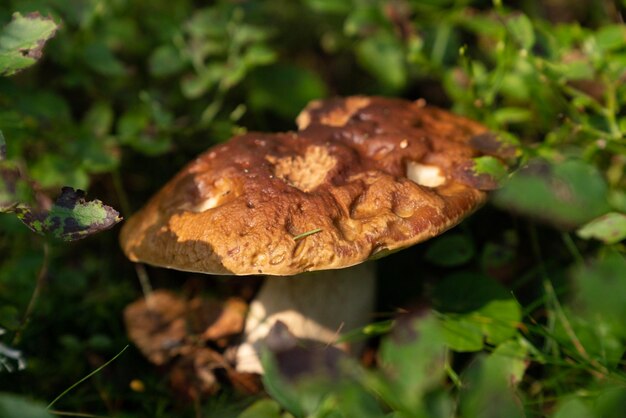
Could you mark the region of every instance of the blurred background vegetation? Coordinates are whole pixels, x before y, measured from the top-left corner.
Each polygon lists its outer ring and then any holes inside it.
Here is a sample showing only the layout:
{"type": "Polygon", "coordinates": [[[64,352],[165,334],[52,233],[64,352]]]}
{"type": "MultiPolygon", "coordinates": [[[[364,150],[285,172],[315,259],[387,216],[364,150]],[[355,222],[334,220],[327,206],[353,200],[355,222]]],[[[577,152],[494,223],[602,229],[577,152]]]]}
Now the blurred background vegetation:
{"type": "MultiPolygon", "coordinates": [[[[503,1],[499,0],[239,0],[206,2],[183,0],[4,0],[0,6],[0,24],[7,25],[16,11],[24,15],[36,11],[61,25],[36,66],[11,77],[0,77],[0,128],[7,142],[7,160],[33,180],[38,194],[55,198],[63,185],[82,189],[128,216],[187,162],[213,144],[247,130],[277,131],[294,129],[294,117],[309,100],[337,95],[364,94],[420,99],[481,121],[519,149],[514,172],[486,207],[461,226],[435,240],[381,260],[379,315],[371,321],[395,319],[400,312],[420,310],[422,319],[404,325],[428,337],[410,341],[388,337],[386,321],[365,329],[377,359],[336,383],[287,384],[269,363],[266,389],[274,400],[239,393],[227,384],[214,396],[185,401],[172,394],[166,374],[152,365],[132,346],[110,365],[60,399],[54,408],[96,416],[134,417],[233,416],[264,417],[296,416],[485,417],[513,416],[622,417],[626,407],[626,265],[622,240],[626,235],[626,111],[626,28],[623,23],[624,1],[592,0],[503,1]]],[[[63,243],[33,234],[12,213],[0,214],[0,343],[0,416],[15,417],[29,405],[37,416],[48,416],[33,400],[45,403],[120,352],[128,342],[122,316],[125,306],[142,296],[137,272],[118,249],[116,228],[78,242],[63,243]],[[19,348],[27,364],[22,371],[6,351],[19,348]]],[[[241,281],[147,268],[152,286],[215,296],[249,295],[251,286],[241,281]]]]}

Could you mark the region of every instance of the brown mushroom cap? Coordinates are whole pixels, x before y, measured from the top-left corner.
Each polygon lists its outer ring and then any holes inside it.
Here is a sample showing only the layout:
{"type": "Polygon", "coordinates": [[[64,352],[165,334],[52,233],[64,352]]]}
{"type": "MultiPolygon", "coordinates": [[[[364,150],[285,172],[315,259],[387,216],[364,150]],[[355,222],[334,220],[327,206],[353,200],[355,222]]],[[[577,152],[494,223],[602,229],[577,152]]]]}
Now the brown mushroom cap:
{"type": "Polygon", "coordinates": [[[143,208],[126,222],[121,233],[121,247],[131,260],[182,270],[218,274],[253,275],[292,275],[308,271],[348,267],[433,237],[453,226],[485,201],[487,193],[464,183],[457,169],[480,154],[469,145],[470,139],[487,131],[483,125],[424,104],[423,100],[415,102],[374,97],[351,97],[313,102],[298,117],[299,131],[286,133],[248,133],[213,147],[195,159],[162,188],[143,208]],[[413,165],[434,173],[436,181],[416,182],[407,177],[407,169],[413,165]]]}

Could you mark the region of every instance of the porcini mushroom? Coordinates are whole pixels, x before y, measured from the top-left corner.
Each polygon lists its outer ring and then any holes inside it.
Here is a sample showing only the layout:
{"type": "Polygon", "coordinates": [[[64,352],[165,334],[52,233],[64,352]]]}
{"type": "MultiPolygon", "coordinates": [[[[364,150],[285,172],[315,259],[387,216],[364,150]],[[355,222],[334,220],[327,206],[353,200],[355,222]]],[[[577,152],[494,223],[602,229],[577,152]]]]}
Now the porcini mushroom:
{"type": "Polygon", "coordinates": [[[367,261],[431,238],[454,226],[485,201],[486,193],[469,184],[459,172],[480,153],[470,145],[472,138],[486,133],[486,128],[475,122],[426,105],[423,99],[413,102],[375,97],[349,97],[312,102],[297,118],[299,131],[284,133],[246,133],[210,149],[195,159],[162,188],[141,210],[127,221],[121,232],[121,247],[131,260],[180,270],[225,275],[263,275],[268,278],[251,306],[238,359],[238,370],[261,372],[258,353],[264,337],[275,322],[280,320],[298,337],[334,344],[340,333],[367,324],[374,302],[375,276],[367,261]]]}

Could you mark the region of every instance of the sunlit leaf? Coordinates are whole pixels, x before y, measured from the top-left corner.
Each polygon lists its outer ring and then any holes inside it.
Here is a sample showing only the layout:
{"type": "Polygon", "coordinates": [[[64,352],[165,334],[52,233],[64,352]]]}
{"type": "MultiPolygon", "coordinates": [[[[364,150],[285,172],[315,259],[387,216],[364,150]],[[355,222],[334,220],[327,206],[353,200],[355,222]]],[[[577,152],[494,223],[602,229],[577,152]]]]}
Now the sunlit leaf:
{"type": "Polygon", "coordinates": [[[605,51],[617,50],[626,46],[626,27],[622,24],[615,24],[613,25],[606,25],[599,29],[595,36],[596,45],[602,50],[605,51]]]}
{"type": "Polygon", "coordinates": [[[110,228],[122,220],[117,211],[98,200],[89,201],[85,200],[85,192],[64,186],[60,195],[49,211],[32,209],[27,207],[22,207],[16,212],[19,218],[33,231],[42,235],[48,235],[62,240],[69,241],[81,239],[93,234],[110,228]]]}
{"type": "Polygon", "coordinates": [[[622,213],[610,212],[584,225],[579,229],[577,231],[577,235],[582,238],[587,239],[595,238],[602,241],[607,244],[613,244],[623,240],[626,236],[626,215],[622,213]]]}
{"type": "Polygon", "coordinates": [[[518,325],[521,320],[521,309],[518,303],[507,290],[493,280],[481,275],[466,273],[460,273],[451,275],[439,281],[433,291],[432,298],[434,307],[443,314],[442,320],[446,344],[455,351],[477,351],[482,349],[484,340],[492,344],[498,344],[516,335],[518,325]]]}
{"type": "Polygon", "coordinates": [[[501,125],[505,125],[515,123],[523,123],[531,120],[532,116],[532,112],[528,109],[524,108],[512,107],[505,107],[495,111],[493,114],[493,117],[496,122],[501,125]]]}
{"type": "Polygon", "coordinates": [[[273,400],[269,399],[263,399],[256,402],[247,408],[240,414],[239,414],[238,418],[281,418],[281,409],[279,404],[273,400]]]}
{"type": "Polygon", "coordinates": [[[34,13],[24,16],[19,13],[15,13],[10,23],[0,31],[0,75],[9,76],[33,65],[42,56],[42,52],[46,42],[55,35],[58,26],[51,18],[42,16],[37,13],[34,13]]]}
{"type": "Polygon", "coordinates": [[[509,18],[506,22],[507,29],[522,48],[529,49],[532,47],[535,41],[534,29],[531,21],[527,16],[521,13],[518,13],[509,18]]]}
{"type": "Polygon", "coordinates": [[[457,166],[453,175],[460,181],[473,187],[482,190],[493,190],[499,188],[505,178],[508,174],[506,166],[497,158],[490,156],[482,156],[457,166]]]}

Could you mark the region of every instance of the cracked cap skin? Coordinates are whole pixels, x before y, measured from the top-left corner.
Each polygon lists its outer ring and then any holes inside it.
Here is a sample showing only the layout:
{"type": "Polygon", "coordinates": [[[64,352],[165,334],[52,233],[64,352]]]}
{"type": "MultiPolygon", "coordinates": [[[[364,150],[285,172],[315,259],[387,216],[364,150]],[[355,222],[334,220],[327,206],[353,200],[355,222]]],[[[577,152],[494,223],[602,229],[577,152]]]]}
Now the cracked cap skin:
{"type": "Polygon", "coordinates": [[[283,133],[246,133],[209,149],[192,161],[160,190],[145,206],[125,223],[120,239],[125,254],[133,261],[181,270],[214,274],[257,275],[293,275],[308,271],[344,268],[393,252],[438,235],[458,223],[486,201],[486,192],[471,184],[463,170],[473,158],[482,154],[470,145],[472,139],[488,133],[487,128],[478,123],[425,104],[423,100],[413,102],[397,99],[356,96],[311,102],[297,118],[299,131],[283,133]]]}

